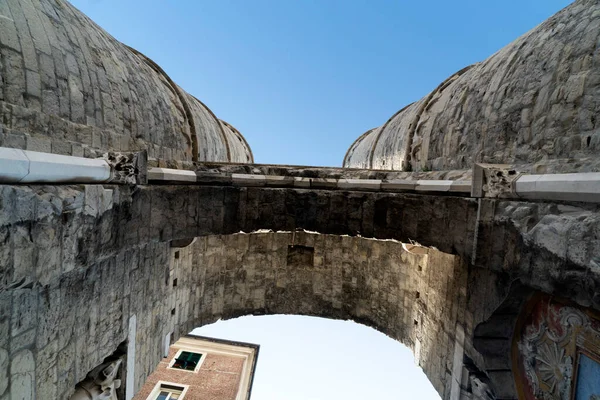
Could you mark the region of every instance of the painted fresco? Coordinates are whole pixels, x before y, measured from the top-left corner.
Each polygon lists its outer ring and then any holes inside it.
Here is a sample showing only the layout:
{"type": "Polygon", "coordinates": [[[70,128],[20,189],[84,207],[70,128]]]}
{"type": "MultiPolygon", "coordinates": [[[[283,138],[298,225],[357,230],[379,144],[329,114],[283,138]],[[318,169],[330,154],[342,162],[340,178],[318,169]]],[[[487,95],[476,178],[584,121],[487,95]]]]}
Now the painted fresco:
{"type": "Polygon", "coordinates": [[[600,400],[600,347],[600,320],[589,311],[545,297],[540,297],[529,304],[524,311],[516,330],[513,346],[513,360],[516,360],[515,376],[519,397],[526,400],[600,400]]]}

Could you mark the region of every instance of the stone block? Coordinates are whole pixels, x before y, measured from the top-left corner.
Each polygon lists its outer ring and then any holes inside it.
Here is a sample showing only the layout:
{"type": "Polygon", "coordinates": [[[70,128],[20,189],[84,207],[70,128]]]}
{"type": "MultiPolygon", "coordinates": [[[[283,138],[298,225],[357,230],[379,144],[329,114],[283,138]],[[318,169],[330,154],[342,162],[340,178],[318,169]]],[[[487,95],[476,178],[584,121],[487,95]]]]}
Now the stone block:
{"type": "Polygon", "coordinates": [[[453,184],[453,181],[445,180],[418,180],[414,190],[418,192],[448,192],[453,184]]]}
{"type": "Polygon", "coordinates": [[[71,145],[70,143],[60,140],[52,140],[52,144],[51,146],[53,155],[54,154],[67,155],[71,155],[72,150],[71,145]]]}
{"type": "Polygon", "coordinates": [[[26,176],[29,172],[29,160],[23,151],[18,149],[6,148],[0,148],[0,182],[18,182],[26,176]]]}
{"type": "Polygon", "coordinates": [[[71,155],[75,157],[84,157],[84,149],[82,145],[75,143],[73,143],[72,146],[71,155]]]}
{"type": "Polygon", "coordinates": [[[37,292],[32,289],[16,289],[12,291],[13,298],[12,301],[11,326],[11,335],[13,339],[19,335],[35,327],[37,318],[37,292]]]}
{"type": "Polygon", "coordinates": [[[2,18],[0,18],[0,43],[5,46],[17,51],[21,52],[21,47],[19,42],[19,38],[15,24],[9,9],[8,6],[8,2],[0,4],[0,15],[2,15],[2,18]]]}
{"type": "Polygon", "coordinates": [[[385,180],[381,182],[381,191],[413,191],[416,186],[416,181],[400,180],[385,180]]]}
{"type": "Polygon", "coordinates": [[[458,193],[471,193],[472,187],[471,181],[454,181],[451,185],[449,191],[449,192],[458,193]]]}
{"type": "Polygon", "coordinates": [[[9,380],[9,376],[8,371],[10,362],[9,355],[7,350],[0,347],[0,395],[4,394],[8,386],[9,380]]]}
{"type": "Polygon", "coordinates": [[[535,193],[526,193],[521,187],[521,192],[518,192],[519,195],[527,198],[551,200],[576,201],[587,202],[600,202],[600,173],[594,173],[551,174],[539,176],[535,183],[535,193]]]}
{"type": "Polygon", "coordinates": [[[347,190],[356,190],[379,191],[381,188],[381,180],[371,179],[339,179],[338,182],[338,189],[347,190]]]}
{"type": "Polygon", "coordinates": [[[43,370],[36,369],[36,398],[41,399],[53,399],[58,398],[57,393],[57,376],[56,367],[54,366],[47,369],[43,370]]]}
{"type": "Polygon", "coordinates": [[[101,131],[95,128],[92,132],[92,147],[96,148],[97,149],[103,149],[104,147],[102,142],[103,140],[101,131]]]}
{"type": "Polygon", "coordinates": [[[11,373],[11,399],[28,400],[34,400],[35,368],[35,364],[32,352],[28,350],[23,350],[13,356],[10,369],[11,373]]]}
{"type": "Polygon", "coordinates": [[[294,185],[294,181],[293,177],[287,176],[280,176],[266,175],[265,178],[265,182],[267,186],[278,187],[293,187],[294,185]]]}
{"type": "Polygon", "coordinates": [[[26,143],[27,137],[25,134],[11,133],[7,133],[4,137],[4,147],[19,149],[26,149],[26,143]]]}
{"type": "Polygon", "coordinates": [[[52,153],[52,140],[46,137],[34,136],[27,136],[27,144],[26,149],[30,151],[42,152],[47,153],[52,153]]]}
{"type": "Polygon", "coordinates": [[[299,177],[294,177],[294,187],[303,188],[310,188],[311,182],[311,178],[299,177]]]}
{"type": "Polygon", "coordinates": [[[31,37],[35,43],[36,49],[47,54],[51,54],[50,43],[49,45],[48,36],[43,27],[36,9],[32,3],[27,1],[20,2],[22,10],[31,34],[31,37]]]}
{"type": "Polygon", "coordinates": [[[337,179],[329,178],[311,178],[310,181],[310,186],[311,188],[320,189],[335,189],[338,185],[338,181],[337,179]]]}
{"type": "Polygon", "coordinates": [[[148,172],[148,180],[153,181],[180,182],[197,182],[197,176],[194,171],[182,170],[171,169],[165,168],[151,168],[148,172]]]}
{"type": "MultiPolygon", "coordinates": [[[[48,353],[56,352],[57,348],[56,338],[59,334],[59,320],[61,319],[60,310],[60,287],[54,286],[44,286],[41,290],[38,309],[37,330],[37,340],[36,347],[48,353]]],[[[50,362],[51,358],[56,356],[56,354],[44,354],[44,360],[50,362]]]]}
{"type": "Polygon", "coordinates": [[[27,83],[26,90],[27,94],[34,97],[41,98],[41,82],[40,75],[36,72],[31,71],[26,69],[26,85],[27,83]]]}
{"type": "Polygon", "coordinates": [[[232,182],[233,185],[246,187],[249,186],[264,186],[266,183],[266,179],[265,175],[245,174],[237,174],[233,173],[235,174],[231,174],[232,182]]]}

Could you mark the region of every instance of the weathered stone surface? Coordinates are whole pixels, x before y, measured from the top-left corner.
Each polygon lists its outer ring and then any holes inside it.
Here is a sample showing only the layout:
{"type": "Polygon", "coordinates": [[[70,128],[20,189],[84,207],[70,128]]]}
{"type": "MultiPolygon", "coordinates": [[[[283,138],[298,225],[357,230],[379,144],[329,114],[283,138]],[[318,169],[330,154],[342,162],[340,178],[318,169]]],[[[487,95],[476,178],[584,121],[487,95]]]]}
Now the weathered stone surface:
{"type": "MultiPolygon", "coordinates": [[[[36,372],[10,373],[19,387],[30,381],[36,391],[66,399],[81,380],[128,337],[129,317],[137,316],[135,387],[139,387],[159,359],[163,336],[174,331],[178,335],[217,319],[255,313],[287,313],[317,315],[334,318],[351,318],[386,332],[414,349],[418,361],[442,396],[449,399],[453,382],[473,381],[460,389],[469,390],[487,366],[506,367],[506,354],[478,352],[471,341],[477,325],[491,317],[509,294],[512,282],[519,281],[528,288],[572,299],[579,304],[600,310],[600,271],[598,259],[600,219],[598,205],[563,204],[394,193],[348,192],[288,188],[207,186],[86,186],[2,186],[1,228],[28,239],[11,244],[3,263],[0,296],[0,347],[10,352],[11,363],[17,354],[32,354],[36,372]],[[404,251],[401,243],[382,239],[412,240],[438,248],[424,252],[404,251]],[[462,348],[472,363],[467,372],[454,368],[455,348],[462,348]],[[31,260],[56,260],[45,266],[22,270],[24,254],[31,254],[31,260]],[[170,241],[191,239],[198,238],[186,247],[171,247],[170,241]],[[458,323],[465,330],[464,344],[453,335],[458,323]],[[235,234],[261,229],[289,231],[278,233],[235,234]],[[40,226],[52,226],[52,233],[36,233],[40,226]],[[290,232],[300,228],[323,233],[290,232]],[[299,255],[289,250],[295,246],[303,249],[299,255]],[[11,251],[18,242],[19,253],[11,251]]],[[[497,330],[480,330],[478,338],[484,341],[496,331],[508,336],[504,328],[497,330]]]]}
{"type": "Polygon", "coordinates": [[[11,364],[11,371],[10,388],[11,398],[27,400],[33,400],[35,395],[35,363],[31,351],[27,350],[23,350],[15,355],[12,359],[11,364]]]}
{"type": "Polygon", "coordinates": [[[8,351],[4,349],[0,348],[0,395],[4,394],[8,386],[9,381],[9,377],[8,370],[10,361],[8,351]]]}
{"type": "MultiPolygon", "coordinates": [[[[344,165],[382,170],[204,163],[196,166],[195,160],[247,162],[253,158],[247,143],[233,126],[216,118],[206,106],[179,88],[156,64],[135,50],[122,45],[61,0],[0,1],[0,39],[0,145],[90,157],[146,150],[152,167],[184,168],[203,185],[145,185],[128,179],[135,162],[125,159],[122,182],[134,185],[0,186],[0,399],[69,398],[78,382],[126,344],[136,352],[128,362],[128,387],[139,388],[160,359],[164,335],[173,332],[173,339],[202,324],[246,314],[287,313],[351,319],[374,327],[407,345],[443,399],[516,399],[510,348],[516,316],[532,291],[573,300],[574,305],[600,310],[600,206],[573,202],[518,201],[485,197],[474,199],[463,193],[474,162],[509,163],[519,172],[537,173],[596,170],[600,161],[596,118],[598,75],[593,68],[600,21],[600,4],[593,0],[580,0],[486,61],[459,71],[424,99],[401,110],[383,126],[366,133],[349,150],[344,165]],[[445,194],[391,193],[384,190],[403,188],[443,190],[445,194]],[[384,191],[354,191],[376,187],[384,191]]],[[[510,187],[509,172],[497,171],[481,179],[480,192],[500,198],[510,187]]]]}
{"type": "Polygon", "coordinates": [[[395,114],[385,124],[362,135],[350,148],[344,160],[345,167],[403,170],[407,171],[469,169],[476,162],[499,164],[533,164],[545,160],[570,159],[570,163],[557,165],[553,172],[600,171],[599,108],[599,96],[600,74],[595,66],[598,60],[597,39],[600,34],[600,4],[595,0],[578,0],[484,61],[463,69],[442,82],[433,92],[395,114]]]}
{"type": "Polygon", "coordinates": [[[147,171],[147,152],[143,152],[123,154],[121,153],[110,152],[104,155],[111,168],[111,183],[129,184],[133,185],[138,184],[143,184],[147,183],[147,179],[146,175],[147,171]]]}
{"type": "Polygon", "coordinates": [[[376,170],[353,168],[323,167],[298,166],[280,165],[258,164],[237,164],[204,162],[194,164],[193,168],[199,175],[206,176],[217,173],[229,176],[235,174],[247,174],[271,176],[281,176],[310,179],[362,179],[385,180],[439,180],[470,181],[472,173],[471,169],[448,171],[410,172],[387,170],[376,170]]]}
{"type": "Polygon", "coordinates": [[[0,64],[3,68],[0,90],[0,136],[4,146],[69,155],[104,153],[108,151],[126,152],[146,150],[150,156],[172,161],[211,161],[252,162],[252,153],[246,141],[236,129],[220,120],[201,102],[178,87],[158,65],[140,53],[117,41],[83,15],[68,2],[57,0],[28,1],[6,0],[0,7],[0,64]]]}

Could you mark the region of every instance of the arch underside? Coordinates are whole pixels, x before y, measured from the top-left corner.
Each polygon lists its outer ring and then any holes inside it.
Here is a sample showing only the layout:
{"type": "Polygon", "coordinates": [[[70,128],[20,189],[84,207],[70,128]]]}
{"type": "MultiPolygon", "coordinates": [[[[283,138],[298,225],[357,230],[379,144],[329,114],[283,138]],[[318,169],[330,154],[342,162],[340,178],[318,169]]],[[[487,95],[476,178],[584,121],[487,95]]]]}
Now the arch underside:
{"type": "MultiPolygon", "coordinates": [[[[403,249],[402,242],[335,235],[326,235],[300,231],[296,232],[272,232],[199,237],[188,247],[171,249],[171,278],[178,279],[177,290],[181,291],[180,300],[175,302],[177,327],[183,335],[195,327],[222,319],[251,314],[297,314],[339,319],[349,319],[372,327],[410,347],[416,355],[418,364],[422,367],[436,389],[443,396],[451,387],[452,358],[455,346],[456,324],[464,324],[467,270],[463,262],[456,256],[425,248],[426,254],[411,253],[403,249]]],[[[166,335],[170,327],[164,327],[166,335]]]]}

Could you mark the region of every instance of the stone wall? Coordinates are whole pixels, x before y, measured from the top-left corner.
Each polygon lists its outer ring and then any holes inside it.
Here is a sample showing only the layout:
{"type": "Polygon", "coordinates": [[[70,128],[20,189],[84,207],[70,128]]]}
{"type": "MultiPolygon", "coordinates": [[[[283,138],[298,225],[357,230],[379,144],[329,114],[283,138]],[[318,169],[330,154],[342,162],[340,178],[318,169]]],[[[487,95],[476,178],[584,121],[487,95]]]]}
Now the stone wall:
{"type": "Polygon", "coordinates": [[[0,4],[0,146],[69,155],[93,157],[107,151],[136,151],[146,149],[150,157],[168,160],[249,162],[253,159],[246,141],[230,138],[220,122],[205,105],[178,87],[158,65],[140,53],[117,41],[65,0],[8,0],[0,4]]]}
{"type": "MultiPolygon", "coordinates": [[[[600,310],[598,259],[600,216],[597,204],[567,204],[406,194],[315,190],[197,186],[116,186],[112,185],[14,186],[0,186],[0,378],[0,400],[13,392],[26,398],[67,398],[74,386],[124,342],[136,360],[125,362],[138,390],[162,357],[164,336],[173,331],[176,337],[217,319],[249,314],[288,313],[350,319],[372,326],[409,346],[437,390],[446,398],[467,398],[483,380],[502,399],[514,399],[509,353],[480,353],[472,340],[478,324],[488,321],[487,333],[501,327],[508,341],[512,333],[494,319],[514,284],[569,299],[582,306],[600,310]],[[430,249],[427,256],[407,253],[399,242],[369,239],[360,235],[421,241],[453,255],[430,249]],[[291,227],[296,233],[269,233],[235,234],[241,230],[280,229],[291,227]],[[318,234],[294,230],[302,227],[323,232],[318,234]]],[[[479,342],[485,344],[485,333],[479,332],[479,342]]]]}
{"type": "Polygon", "coordinates": [[[424,255],[406,253],[399,242],[300,232],[239,234],[201,237],[185,248],[170,247],[168,242],[136,238],[138,245],[122,245],[125,240],[112,224],[120,224],[128,193],[115,187],[87,186],[84,191],[74,187],[13,188],[4,186],[2,190],[2,232],[0,312],[0,374],[9,382],[0,395],[3,400],[9,393],[24,398],[68,398],[76,383],[131,337],[128,333],[131,316],[136,318],[134,387],[138,390],[162,357],[163,339],[169,332],[175,332],[174,339],[196,327],[219,319],[249,314],[293,313],[354,320],[376,328],[414,349],[419,363],[441,395],[450,391],[456,326],[465,322],[467,267],[456,257],[429,248],[424,255]]]}
{"type": "Polygon", "coordinates": [[[47,193],[37,193],[27,190],[2,187],[0,266],[0,362],[0,375],[5,387],[0,394],[0,399],[66,399],[87,373],[115,351],[120,344],[128,339],[129,316],[137,315],[138,342],[145,344],[139,349],[136,369],[140,383],[152,371],[160,354],[162,327],[169,324],[170,310],[167,303],[156,301],[166,295],[165,270],[168,263],[168,243],[143,244],[114,252],[101,247],[109,242],[112,232],[101,216],[112,209],[113,191],[109,189],[86,199],[82,192],[65,188],[49,188],[47,193]],[[96,243],[83,241],[96,228],[101,238],[96,243]],[[23,207],[15,206],[15,202],[22,202],[23,207]],[[84,254],[93,257],[88,260],[84,254]]]}
{"type": "Polygon", "coordinates": [[[350,148],[343,164],[348,167],[411,170],[415,171],[428,170],[470,169],[474,162],[531,164],[552,159],[577,159],[574,163],[566,164],[555,171],[600,171],[600,120],[596,117],[600,111],[600,83],[598,41],[600,34],[600,4],[595,0],[578,0],[484,61],[463,69],[442,82],[433,92],[395,114],[383,125],[364,134],[350,148]]]}

